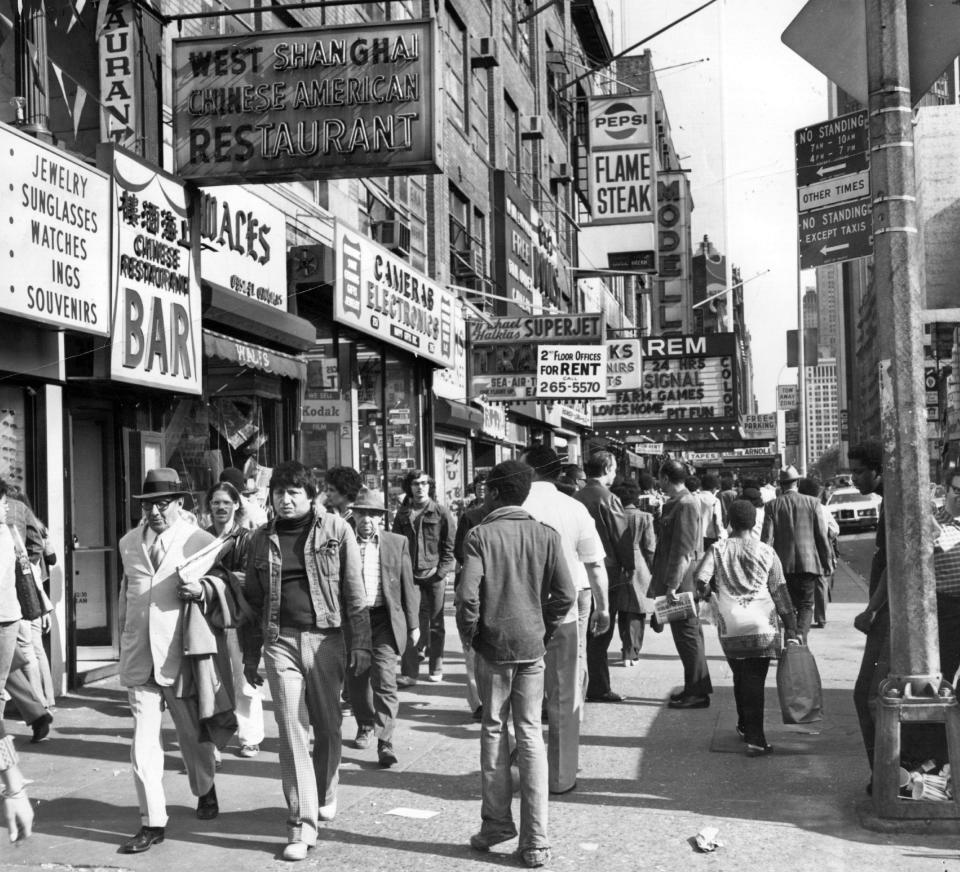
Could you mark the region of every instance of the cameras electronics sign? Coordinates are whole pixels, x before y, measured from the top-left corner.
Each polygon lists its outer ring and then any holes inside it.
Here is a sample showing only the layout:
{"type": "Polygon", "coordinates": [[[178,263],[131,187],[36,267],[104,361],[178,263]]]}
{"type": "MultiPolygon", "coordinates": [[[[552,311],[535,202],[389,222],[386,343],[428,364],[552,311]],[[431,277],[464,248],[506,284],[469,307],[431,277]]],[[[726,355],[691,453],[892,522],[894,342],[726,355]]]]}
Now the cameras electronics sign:
{"type": "Polygon", "coordinates": [[[286,222],[283,212],[241,187],[224,187],[212,192],[202,192],[199,197],[199,226],[201,253],[201,271],[203,280],[230,290],[253,301],[285,311],[287,307],[286,248],[286,222]]]}
{"type": "Polygon", "coordinates": [[[798,194],[800,266],[805,269],[872,254],[872,218],[869,179],[869,133],[866,109],[797,130],[795,135],[796,179],[798,194]]]}
{"type": "Polygon", "coordinates": [[[102,154],[112,162],[114,182],[113,188],[114,230],[113,286],[116,292],[111,353],[111,376],[112,380],[197,395],[201,394],[201,308],[198,236],[192,234],[186,188],[180,180],[116,147],[104,147],[102,154]]]}
{"type": "Polygon", "coordinates": [[[733,332],[703,335],[685,335],[641,338],[642,380],[639,389],[612,392],[605,400],[593,404],[594,426],[615,425],[671,425],[679,423],[704,423],[737,422],[736,383],[736,341],[733,332]]]}
{"type": "Polygon", "coordinates": [[[484,396],[487,400],[506,401],[534,398],[537,379],[538,345],[584,345],[601,346],[604,336],[604,318],[602,313],[578,313],[497,318],[490,324],[475,320],[468,321],[472,360],[471,396],[484,396]]]}
{"type": "Polygon", "coordinates": [[[72,157],[10,127],[0,124],[0,147],[4,156],[5,197],[0,198],[0,217],[9,258],[5,256],[4,290],[0,297],[0,312],[53,326],[101,336],[110,335],[110,178],[72,157]]]}
{"type": "Polygon", "coordinates": [[[458,300],[454,294],[410,267],[408,263],[366,237],[337,223],[335,230],[335,245],[337,265],[334,299],[334,319],[340,322],[446,367],[456,368],[457,360],[458,300]]]}
{"type": "Polygon", "coordinates": [[[177,173],[198,183],[268,182],[440,172],[439,72],[442,68],[435,24],[430,20],[410,20],[221,36],[173,40],[174,159],[177,173]]]}
{"type": "Polygon", "coordinates": [[[777,413],[763,413],[765,414],[746,415],[741,418],[741,429],[745,439],[775,439],[777,432],[777,413]]]}
{"type": "Polygon", "coordinates": [[[589,104],[590,150],[595,151],[609,149],[621,149],[638,146],[651,146],[653,141],[653,114],[651,93],[591,98],[589,104]]]}
{"type": "Polygon", "coordinates": [[[572,345],[540,345],[537,349],[537,372],[535,396],[544,399],[597,399],[606,397],[607,348],[603,345],[584,346],[572,345]]]}

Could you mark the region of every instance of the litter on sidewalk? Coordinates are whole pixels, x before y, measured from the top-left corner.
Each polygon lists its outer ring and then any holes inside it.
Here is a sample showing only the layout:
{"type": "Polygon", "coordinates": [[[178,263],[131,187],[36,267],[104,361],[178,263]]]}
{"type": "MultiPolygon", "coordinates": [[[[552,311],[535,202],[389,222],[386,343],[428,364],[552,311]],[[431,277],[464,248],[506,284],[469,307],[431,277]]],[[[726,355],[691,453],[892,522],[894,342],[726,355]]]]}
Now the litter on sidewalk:
{"type": "Polygon", "coordinates": [[[385,812],[388,814],[413,819],[425,820],[436,816],[440,812],[424,809],[419,809],[403,807],[399,807],[385,812]]]}

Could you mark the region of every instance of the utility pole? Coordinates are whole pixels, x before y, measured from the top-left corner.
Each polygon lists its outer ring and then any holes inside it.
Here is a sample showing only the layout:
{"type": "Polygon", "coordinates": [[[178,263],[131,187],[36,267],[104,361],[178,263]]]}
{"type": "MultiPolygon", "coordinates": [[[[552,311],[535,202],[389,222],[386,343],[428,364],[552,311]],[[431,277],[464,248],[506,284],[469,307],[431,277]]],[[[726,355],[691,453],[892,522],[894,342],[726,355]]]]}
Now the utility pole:
{"type": "MultiPolygon", "coordinates": [[[[881,687],[878,712],[874,786],[875,803],[881,817],[917,817],[910,804],[897,799],[901,723],[913,720],[945,723],[948,737],[955,733],[957,703],[949,686],[941,682],[930,523],[929,474],[924,386],[918,235],[906,0],[865,0],[869,97],[871,190],[873,198],[874,284],[879,327],[881,431],[885,459],[883,473],[891,643],[890,675],[881,687]]],[[[952,803],[943,803],[948,814],[957,815],[952,803]]]]}

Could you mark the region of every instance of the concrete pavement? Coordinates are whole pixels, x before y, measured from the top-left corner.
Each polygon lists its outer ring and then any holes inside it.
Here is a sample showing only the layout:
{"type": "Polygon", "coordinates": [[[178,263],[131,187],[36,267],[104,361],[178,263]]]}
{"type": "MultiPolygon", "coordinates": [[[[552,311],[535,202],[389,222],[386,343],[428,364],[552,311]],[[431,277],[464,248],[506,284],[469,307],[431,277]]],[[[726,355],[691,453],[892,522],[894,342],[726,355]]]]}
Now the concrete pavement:
{"type": "MultiPolygon", "coordinates": [[[[810,634],[823,678],[826,719],[814,728],[781,725],[772,672],[767,687],[767,735],[776,750],[770,758],[747,759],[736,736],[731,677],[712,626],[705,629],[715,694],[708,710],[673,711],[664,702],[683,675],[669,633],[648,633],[641,662],[634,668],[611,667],[615,689],[628,697],[624,704],[589,704],[581,742],[581,771],[576,791],[550,801],[550,828],[554,854],[548,870],[710,870],[960,870],[957,837],[884,835],[862,829],[857,814],[868,774],[850,694],[863,641],[852,625],[864,579],[844,566],[837,580],[840,603],[832,604],[827,627],[810,634]],[[703,826],[716,826],[724,846],[709,856],[696,853],[689,841],[703,826]]],[[[22,847],[0,843],[0,868],[5,870],[116,869],[229,869],[234,872],[281,868],[285,810],[280,787],[275,723],[268,706],[267,737],[260,756],[249,761],[227,751],[217,782],[222,814],[213,822],[198,822],[170,728],[165,734],[168,748],[166,782],[171,817],[165,842],[140,856],[117,855],[116,848],[138,825],[128,755],[131,722],[122,690],[109,680],[61,699],[50,739],[35,747],[26,741],[30,731],[21,724],[12,726],[37,807],[36,834],[22,847]]],[[[387,772],[377,768],[375,748],[362,752],[345,745],[337,819],[324,827],[321,841],[300,867],[345,870],[480,870],[493,867],[518,868],[509,855],[515,841],[485,855],[471,851],[466,840],[479,826],[479,728],[464,703],[462,655],[450,650],[443,684],[422,684],[401,693],[401,723],[395,742],[401,765],[387,772]],[[424,820],[388,814],[399,807],[435,813],[424,820]]],[[[344,738],[352,739],[356,726],[350,718],[344,724],[344,738]]],[[[448,643],[457,640],[449,620],[448,643]]]]}

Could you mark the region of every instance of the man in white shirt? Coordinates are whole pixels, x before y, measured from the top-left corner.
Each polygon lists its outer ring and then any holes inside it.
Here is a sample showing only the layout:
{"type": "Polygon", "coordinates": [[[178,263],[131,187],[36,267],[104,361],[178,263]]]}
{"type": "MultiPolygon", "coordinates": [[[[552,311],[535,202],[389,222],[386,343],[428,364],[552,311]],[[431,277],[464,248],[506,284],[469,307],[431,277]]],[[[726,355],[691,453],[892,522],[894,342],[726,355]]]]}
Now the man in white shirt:
{"type": "Polygon", "coordinates": [[[592,517],[583,504],[558,490],[555,483],[561,472],[559,456],[549,447],[533,447],[524,454],[523,461],[534,470],[534,480],[523,508],[539,521],[552,527],[561,534],[564,558],[577,590],[577,601],[547,646],[545,662],[545,691],[549,725],[548,740],[549,789],[551,793],[566,793],[576,787],[580,723],[586,686],[586,633],[603,633],[609,627],[608,584],[604,561],[604,548],[592,517]],[[590,620],[591,600],[595,606],[590,620]]]}

